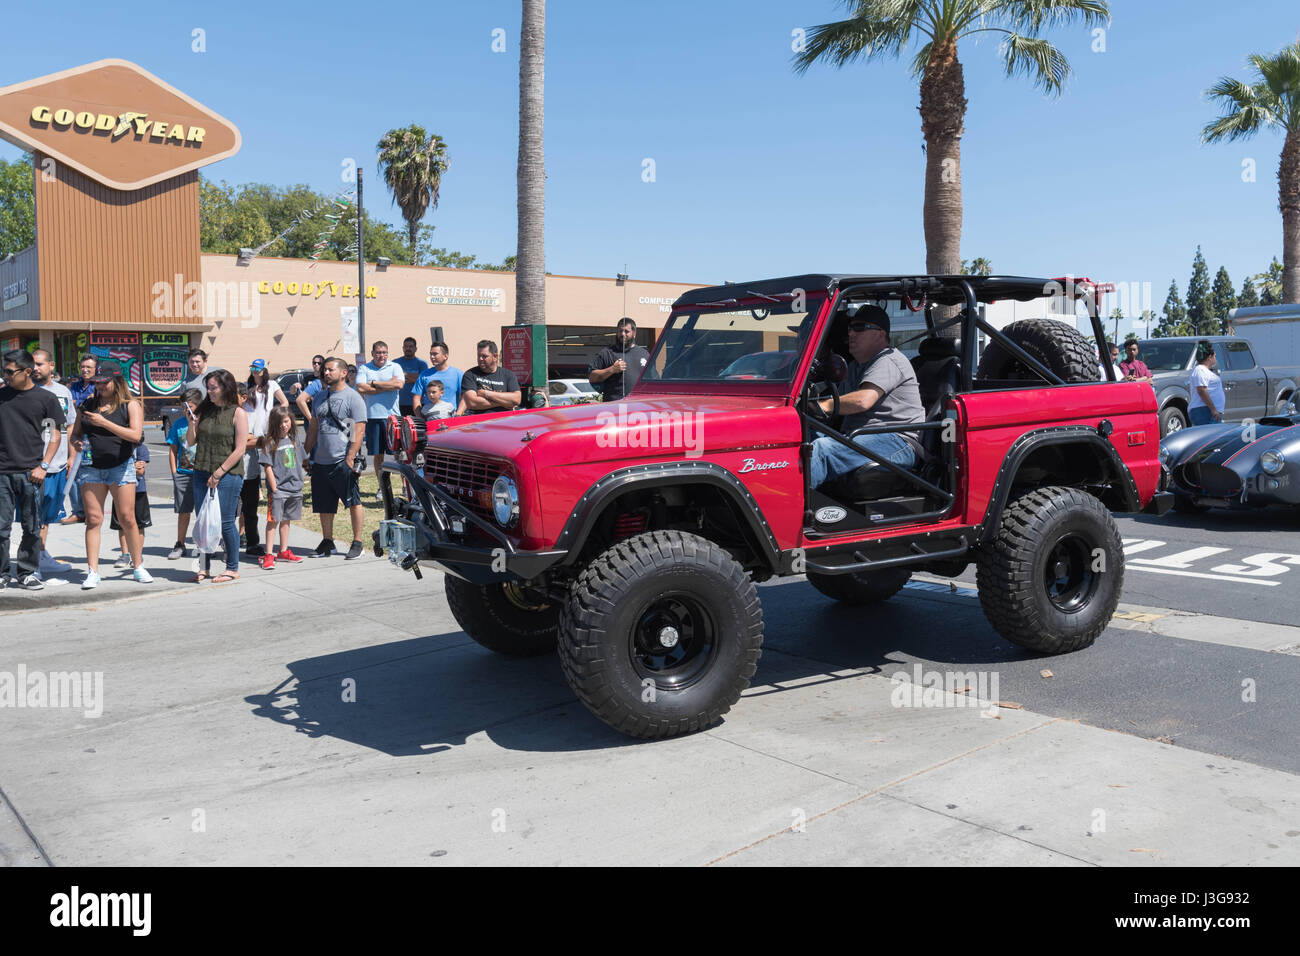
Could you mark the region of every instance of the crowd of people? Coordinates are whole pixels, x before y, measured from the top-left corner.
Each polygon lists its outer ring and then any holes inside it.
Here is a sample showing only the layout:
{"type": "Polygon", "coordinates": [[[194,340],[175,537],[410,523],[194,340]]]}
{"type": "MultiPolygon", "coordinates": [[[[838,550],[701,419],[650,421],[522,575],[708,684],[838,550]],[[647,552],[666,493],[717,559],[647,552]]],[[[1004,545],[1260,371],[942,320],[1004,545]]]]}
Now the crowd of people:
{"type": "MultiPolygon", "coordinates": [[[[418,341],[408,336],[395,359],[384,341],[372,343],[369,361],[358,367],[339,357],[316,355],[309,378],[284,392],[261,358],[252,362],[242,383],[199,348],[191,349],[180,394],[183,411],[164,434],[178,531],[167,560],[195,558],[194,581],[231,581],[239,578],[241,554],[266,569],[303,559],[288,545],[291,524],[302,517],[305,490],[309,487],[323,537],[310,556],[360,558],[363,515],[359,478],[370,460],[377,477],[389,450],[387,422],[391,415],[412,416],[421,423],[519,408],[523,393],[516,375],[501,364],[497,343],[485,339],[476,344],[476,366],[464,371],[450,364],[451,348],[443,340],[431,343],[427,362],[417,356],[418,341]],[[345,553],[335,545],[334,523],[340,504],[347,509],[351,534],[345,553]],[[212,538],[201,552],[188,541],[212,503],[212,538]],[[300,429],[294,408],[306,425],[300,429]]],[[[116,362],[83,355],[75,381],[60,384],[49,351],[5,352],[4,388],[0,388],[0,513],[14,514],[22,532],[17,558],[10,564],[11,523],[0,522],[0,585],[42,589],[45,575],[74,570],[44,550],[49,524],[85,524],[84,590],[99,587],[102,530],[106,513],[121,550],[113,566],[142,585],[154,580],[144,564],[144,532],[153,524],[145,484],[150,452],[144,440],[144,409],[116,362]]],[[[644,350],[635,345],[635,323],[626,317],[618,322],[616,347],[603,350],[593,361],[588,378],[602,390],[620,398],[645,367],[644,350]]]]}

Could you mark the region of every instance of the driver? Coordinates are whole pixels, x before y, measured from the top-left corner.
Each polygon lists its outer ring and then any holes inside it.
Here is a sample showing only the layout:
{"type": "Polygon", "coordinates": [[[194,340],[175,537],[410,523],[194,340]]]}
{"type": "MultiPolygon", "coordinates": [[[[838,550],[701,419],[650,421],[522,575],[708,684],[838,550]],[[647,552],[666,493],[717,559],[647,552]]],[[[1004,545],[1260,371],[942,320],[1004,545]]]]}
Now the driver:
{"type": "MultiPolygon", "coordinates": [[[[873,305],[863,305],[848,323],[849,350],[853,360],[840,390],[839,407],[844,418],[840,429],[847,435],[866,425],[922,423],[925,419],[915,372],[903,354],[889,345],[890,317],[884,309],[873,305]]],[[[809,483],[815,488],[829,480],[850,473],[865,465],[877,468],[883,467],[831,438],[823,436],[813,441],[809,483]]],[[[924,452],[914,431],[859,436],[854,443],[907,469],[915,469],[924,452]]],[[[818,399],[822,411],[829,415],[833,408],[833,399],[818,399]]]]}

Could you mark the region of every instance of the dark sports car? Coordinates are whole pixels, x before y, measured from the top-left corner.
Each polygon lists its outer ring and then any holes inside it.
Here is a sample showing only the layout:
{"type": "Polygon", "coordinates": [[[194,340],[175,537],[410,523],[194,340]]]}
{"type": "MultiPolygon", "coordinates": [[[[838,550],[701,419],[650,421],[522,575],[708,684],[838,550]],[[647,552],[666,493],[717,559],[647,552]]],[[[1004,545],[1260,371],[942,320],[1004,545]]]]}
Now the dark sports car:
{"type": "Polygon", "coordinates": [[[1168,474],[1168,489],[1175,495],[1174,509],[1185,512],[1205,511],[1210,506],[1259,508],[1274,505],[1300,506],[1300,413],[1293,404],[1286,415],[1264,418],[1256,422],[1222,423],[1188,428],[1172,433],[1161,441],[1160,459],[1168,474]]]}

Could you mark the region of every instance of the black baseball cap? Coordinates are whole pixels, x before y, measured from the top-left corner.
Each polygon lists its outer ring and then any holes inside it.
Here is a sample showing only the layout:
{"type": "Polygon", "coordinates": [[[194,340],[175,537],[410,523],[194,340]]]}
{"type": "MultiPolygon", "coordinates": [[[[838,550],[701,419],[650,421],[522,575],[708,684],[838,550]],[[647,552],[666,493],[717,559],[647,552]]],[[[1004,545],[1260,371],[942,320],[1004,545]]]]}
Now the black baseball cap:
{"type": "Polygon", "coordinates": [[[878,306],[868,304],[860,307],[850,320],[850,324],[865,323],[878,327],[888,335],[891,329],[890,318],[887,312],[878,306]]]}

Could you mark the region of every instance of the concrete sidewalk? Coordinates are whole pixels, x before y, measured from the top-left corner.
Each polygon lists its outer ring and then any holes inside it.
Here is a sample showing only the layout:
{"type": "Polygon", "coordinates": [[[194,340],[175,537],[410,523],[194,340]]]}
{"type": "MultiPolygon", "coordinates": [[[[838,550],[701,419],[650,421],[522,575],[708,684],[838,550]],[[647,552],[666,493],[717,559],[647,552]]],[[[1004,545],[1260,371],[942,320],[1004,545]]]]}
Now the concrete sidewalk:
{"type": "MultiPolygon", "coordinates": [[[[369,554],[359,561],[310,560],[283,573],[251,571],[232,585],[154,588],[132,600],[46,608],[0,618],[0,671],[103,673],[103,716],[87,716],[84,708],[21,708],[7,712],[0,764],[0,852],[9,863],[100,864],[588,864],[1287,865],[1300,864],[1300,789],[1293,774],[1021,709],[999,708],[991,718],[949,693],[935,706],[900,706],[884,667],[836,667],[816,658],[817,646],[773,623],[754,684],[718,728],[663,742],[635,742],[608,730],[575,701],[553,657],[510,661],[470,642],[452,620],[436,573],[419,582],[369,554]]],[[[970,600],[905,592],[900,610],[981,645],[996,639],[970,600]]],[[[760,589],[772,623],[798,613],[838,621],[847,611],[820,608],[806,582],[789,582],[760,589]]],[[[1168,649],[1203,646],[1169,637],[1168,649]]]]}
{"type": "MultiPolygon", "coordinates": [[[[12,586],[0,591],[0,611],[25,610],[138,598],[148,593],[173,591],[191,587],[195,569],[195,552],[191,534],[186,543],[191,555],[188,559],[168,560],[167,556],[176,540],[178,516],[174,513],[168,480],[166,497],[150,493],[152,527],[145,530],[144,565],[155,580],[150,584],[138,584],[132,579],[130,570],[118,571],[112,567],[118,556],[119,535],[105,524],[101,532],[99,570],[102,580],[98,588],[83,592],[80,587],[87,568],[84,524],[52,525],[47,533],[47,549],[53,557],[72,566],[70,571],[42,573],[46,587],[39,591],[26,591],[12,586]]],[[[320,541],[320,535],[293,525],[290,534],[290,546],[305,559],[320,541]]],[[[240,554],[240,578],[252,574],[291,573],[296,566],[280,561],[274,571],[262,571],[251,557],[240,554]]],[[[21,533],[16,524],[11,537],[11,562],[16,557],[21,533]]],[[[336,519],[336,530],[343,529],[345,537],[351,538],[344,513],[336,519]]],[[[219,557],[214,565],[218,570],[224,566],[219,557]]],[[[264,522],[265,508],[258,513],[264,522]]],[[[259,535],[264,535],[264,523],[259,529],[259,535]]]]}

